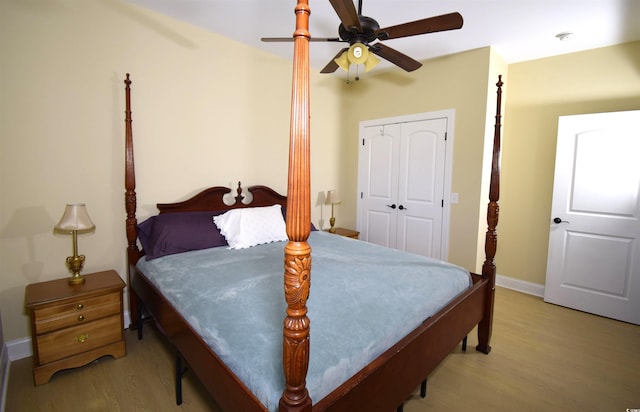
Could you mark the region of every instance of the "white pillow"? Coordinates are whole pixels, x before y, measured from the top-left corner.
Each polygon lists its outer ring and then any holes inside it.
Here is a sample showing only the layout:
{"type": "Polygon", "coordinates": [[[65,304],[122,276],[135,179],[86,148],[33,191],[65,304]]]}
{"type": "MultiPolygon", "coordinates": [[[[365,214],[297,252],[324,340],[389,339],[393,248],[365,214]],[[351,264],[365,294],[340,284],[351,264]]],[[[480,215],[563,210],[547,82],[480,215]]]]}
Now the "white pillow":
{"type": "Polygon", "coordinates": [[[239,249],[246,248],[265,243],[289,240],[286,231],[286,225],[282,215],[281,205],[272,205],[274,206],[237,209],[230,210],[221,215],[213,216],[213,221],[227,241],[231,249],[239,249]]]}

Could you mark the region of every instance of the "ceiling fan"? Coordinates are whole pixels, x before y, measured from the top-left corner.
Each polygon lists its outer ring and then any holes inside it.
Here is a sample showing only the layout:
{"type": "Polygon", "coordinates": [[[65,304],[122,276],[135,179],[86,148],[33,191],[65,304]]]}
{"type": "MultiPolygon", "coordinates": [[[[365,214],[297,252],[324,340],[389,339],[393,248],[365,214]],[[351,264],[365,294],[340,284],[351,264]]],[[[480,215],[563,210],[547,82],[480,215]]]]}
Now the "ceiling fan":
{"type": "MultiPolygon", "coordinates": [[[[378,61],[370,56],[369,52],[385,59],[409,72],[417,69],[423,65],[410,57],[382,43],[381,41],[442,31],[460,29],[463,24],[463,17],[457,12],[432,17],[388,27],[381,28],[376,20],[370,17],[362,15],[362,0],[358,0],[358,8],[357,12],[353,0],[329,0],[341,21],[338,30],[339,37],[329,38],[311,38],[310,41],[321,42],[342,42],[349,43],[350,47],[344,48],[322,69],[320,73],[333,73],[339,66],[347,70],[350,63],[365,64],[366,71],[378,61]]],[[[261,39],[264,42],[287,42],[294,41],[292,37],[283,38],[279,37],[266,37],[261,39]]]]}

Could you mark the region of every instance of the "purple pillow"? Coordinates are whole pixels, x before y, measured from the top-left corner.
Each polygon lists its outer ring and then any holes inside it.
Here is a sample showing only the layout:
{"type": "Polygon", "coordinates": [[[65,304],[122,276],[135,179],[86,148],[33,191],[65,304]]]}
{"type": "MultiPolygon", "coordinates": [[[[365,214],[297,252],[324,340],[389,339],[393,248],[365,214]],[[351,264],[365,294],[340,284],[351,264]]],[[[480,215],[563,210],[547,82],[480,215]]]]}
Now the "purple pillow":
{"type": "Polygon", "coordinates": [[[138,235],[148,261],[162,256],[188,251],[228,245],[225,239],[213,222],[213,217],[226,211],[208,211],[206,212],[183,212],[159,214],[148,219],[138,225],[138,235]]]}

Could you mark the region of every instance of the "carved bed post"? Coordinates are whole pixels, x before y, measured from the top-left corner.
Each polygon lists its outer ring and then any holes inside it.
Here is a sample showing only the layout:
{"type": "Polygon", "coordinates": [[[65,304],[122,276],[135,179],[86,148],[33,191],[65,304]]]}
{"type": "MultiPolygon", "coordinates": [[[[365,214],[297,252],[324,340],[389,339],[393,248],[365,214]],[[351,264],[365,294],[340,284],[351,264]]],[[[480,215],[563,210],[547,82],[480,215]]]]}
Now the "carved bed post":
{"type": "MultiPolygon", "coordinates": [[[[136,243],[137,238],[136,227],[137,223],[136,216],[136,204],[134,156],[133,147],[130,87],[131,81],[127,72],[125,82],[126,107],[125,112],[125,202],[126,216],[127,255],[127,274],[131,270],[130,265],[136,264],[139,254],[136,243]]],[[[131,316],[130,329],[137,329],[137,302],[131,287],[130,276],[128,276],[129,309],[131,316]]]]}
{"type": "Polygon", "coordinates": [[[488,355],[491,349],[490,342],[492,330],[492,318],[494,303],[496,268],[494,261],[497,248],[497,235],[496,228],[498,223],[499,211],[500,171],[500,153],[501,141],[500,137],[501,121],[501,105],[502,85],[503,85],[500,74],[497,85],[497,102],[494,131],[493,151],[490,184],[489,202],[488,206],[487,217],[488,229],[487,227],[485,242],[485,252],[486,258],[482,268],[482,275],[490,281],[485,304],[485,314],[482,320],[478,326],[478,335],[479,343],[475,349],[488,355]]]}
{"type": "Polygon", "coordinates": [[[306,387],[306,377],[309,361],[309,322],[306,303],[309,293],[311,277],[311,249],[307,241],[310,230],[310,196],[309,91],[309,37],[308,24],[310,12],[307,0],[299,0],[295,9],[296,19],[296,30],[294,34],[294,47],[290,136],[286,224],[289,240],[284,250],[284,292],[287,306],[283,329],[283,363],[286,385],[279,404],[280,411],[311,411],[312,402],[306,387]]]}

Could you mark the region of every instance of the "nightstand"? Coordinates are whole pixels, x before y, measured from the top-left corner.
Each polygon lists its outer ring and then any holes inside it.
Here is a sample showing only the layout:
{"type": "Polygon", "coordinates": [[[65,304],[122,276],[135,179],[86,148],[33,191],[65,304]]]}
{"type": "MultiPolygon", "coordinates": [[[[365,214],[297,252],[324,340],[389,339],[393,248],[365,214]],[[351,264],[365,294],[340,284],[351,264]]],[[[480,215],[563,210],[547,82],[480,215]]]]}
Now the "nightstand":
{"type": "Polygon", "coordinates": [[[123,328],[123,307],[122,292],[125,284],[116,271],[111,270],[84,275],[86,282],[78,285],[70,285],[67,278],[31,284],[26,287],[25,298],[26,308],[31,320],[32,340],[34,364],[34,381],[36,385],[46,384],[55,372],[65,369],[83,366],[102,356],[110,355],[117,359],[126,355],[126,349],[123,328]]]}
{"type": "MultiPolygon", "coordinates": [[[[359,239],[359,232],[354,230],[337,227],[335,227],[335,232],[332,234],[334,234],[355,239],[359,239]]],[[[324,231],[330,233],[328,229],[324,231]]]]}

